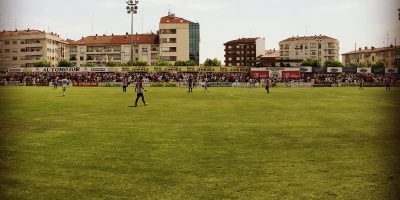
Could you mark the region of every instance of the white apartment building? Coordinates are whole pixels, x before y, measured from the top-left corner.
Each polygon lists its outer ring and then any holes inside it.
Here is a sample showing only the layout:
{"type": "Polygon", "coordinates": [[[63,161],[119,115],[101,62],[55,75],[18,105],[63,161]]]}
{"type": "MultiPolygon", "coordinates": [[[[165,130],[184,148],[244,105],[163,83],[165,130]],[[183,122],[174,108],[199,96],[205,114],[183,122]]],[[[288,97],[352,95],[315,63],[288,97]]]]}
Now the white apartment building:
{"type": "Polygon", "coordinates": [[[318,36],[313,36],[293,37],[283,40],[279,43],[280,47],[280,59],[284,61],[297,60],[303,60],[307,58],[311,58],[319,60],[322,65],[328,60],[332,60],[339,61],[339,40],[323,35],[318,36]]]}
{"type": "Polygon", "coordinates": [[[28,30],[24,30],[6,31],[4,30],[0,32],[0,68],[19,67],[32,67],[34,63],[40,60],[45,60],[50,61],[52,66],[56,66],[59,61],[65,58],[65,49],[66,41],[61,38],[57,34],[52,32],[48,33],[43,31],[26,29],[28,30]]]}
{"type": "Polygon", "coordinates": [[[114,62],[120,64],[129,62],[131,59],[131,54],[133,51],[133,60],[141,60],[153,65],[159,58],[159,39],[157,34],[137,34],[131,35],[125,34],[127,35],[108,35],[98,36],[98,35],[86,37],[76,41],[69,41],[67,48],[67,58],[77,66],[85,66],[87,63],[95,65],[105,65],[109,62],[114,62]]]}
{"type": "Polygon", "coordinates": [[[199,64],[199,58],[200,54],[199,50],[200,38],[200,27],[199,23],[195,23],[179,17],[176,17],[175,14],[170,13],[166,16],[161,18],[159,26],[160,47],[161,49],[160,54],[161,60],[169,61],[173,63],[178,60],[183,61],[192,60],[199,64]]]}

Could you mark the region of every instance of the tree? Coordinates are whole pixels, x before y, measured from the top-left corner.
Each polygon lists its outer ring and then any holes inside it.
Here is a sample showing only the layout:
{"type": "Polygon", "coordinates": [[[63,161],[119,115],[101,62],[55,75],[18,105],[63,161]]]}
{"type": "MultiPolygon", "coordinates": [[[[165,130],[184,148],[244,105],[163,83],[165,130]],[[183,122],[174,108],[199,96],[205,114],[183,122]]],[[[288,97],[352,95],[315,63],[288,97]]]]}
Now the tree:
{"type": "Polygon", "coordinates": [[[46,60],[41,60],[39,61],[38,61],[34,63],[34,67],[51,67],[51,62],[46,60]]]}
{"type": "Polygon", "coordinates": [[[88,67],[95,67],[97,65],[94,63],[87,63],[83,66],[88,67]]]}
{"type": "Polygon", "coordinates": [[[326,62],[325,60],[324,67],[343,67],[343,64],[341,62],[332,60],[327,60],[326,62]]]}
{"type": "Polygon", "coordinates": [[[321,67],[321,64],[318,60],[310,58],[306,58],[305,61],[304,59],[301,65],[304,66],[319,67],[321,67]]]}
{"type": "Polygon", "coordinates": [[[384,68],[385,66],[385,64],[383,62],[379,61],[370,65],[372,66],[370,67],[379,68],[384,68]]]}
{"type": "Polygon", "coordinates": [[[158,66],[172,66],[173,64],[171,62],[162,60],[157,60],[159,61],[156,61],[155,65],[158,66]]]}
{"type": "Polygon", "coordinates": [[[216,58],[213,59],[207,58],[205,62],[204,61],[204,66],[221,66],[221,61],[220,61],[216,58]]]}
{"type": "Polygon", "coordinates": [[[359,68],[366,67],[366,64],[364,63],[358,62],[354,62],[356,63],[352,63],[348,64],[348,67],[359,68]]]}
{"type": "Polygon", "coordinates": [[[129,61],[128,61],[127,65],[130,66],[148,66],[148,63],[146,61],[138,60],[131,61],[133,60],[129,61]]]}
{"type": "Polygon", "coordinates": [[[110,61],[106,63],[106,66],[110,67],[114,67],[118,65],[116,62],[110,61]]]}
{"type": "Polygon", "coordinates": [[[73,63],[67,60],[63,59],[64,60],[60,60],[57,65],[59,67],[72,67],[75,65],[73,63]]]}
{"type": "Polygon", "coordinates": [[[176,61],[174,65],[177,66],[195,66],[197,65],[195,61],[189,60],[187,61],[176,61]]]}

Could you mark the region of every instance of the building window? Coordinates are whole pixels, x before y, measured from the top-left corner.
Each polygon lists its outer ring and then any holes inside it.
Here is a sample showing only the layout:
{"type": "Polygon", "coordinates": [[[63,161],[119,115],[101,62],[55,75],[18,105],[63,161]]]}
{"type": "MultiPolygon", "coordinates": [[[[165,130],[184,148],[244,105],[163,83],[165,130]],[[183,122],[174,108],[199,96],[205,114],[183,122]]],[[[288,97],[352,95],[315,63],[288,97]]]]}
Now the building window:
{"type": "Polygon", "coordinates": [[[14,41],[12,42],[14,46],[15,45],[17,44],[17,41],[14,41]]]}
{"type": "Polygon", "coordinates": [[[18,58],[17,57],[13,57],[13,60],[18,60],[18,58]]]}
{"type": "Polygon", "coordinates": [[[5,41],[4,43],[5,45],[9,45],[11,43],[9,41],[5,41]]]}
{"type": "Polygon", "coordinates": [[[5,49],[4,51],[5,53],[9,53],[10,51],[10,49],[5,49]]]}
{"type": "Polygon", "coordinates": [[[148,55],[148,48],[142,48],[142,55],[148,55]]]}

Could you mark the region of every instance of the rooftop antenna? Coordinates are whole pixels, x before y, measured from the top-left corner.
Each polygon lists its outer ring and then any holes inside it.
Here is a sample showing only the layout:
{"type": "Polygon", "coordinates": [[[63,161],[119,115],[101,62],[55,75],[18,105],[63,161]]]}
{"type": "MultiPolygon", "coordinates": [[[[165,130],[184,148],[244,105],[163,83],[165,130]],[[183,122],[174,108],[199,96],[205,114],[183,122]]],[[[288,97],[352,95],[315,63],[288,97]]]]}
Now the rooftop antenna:
{"type": "Polygon", "coordinates": [[[143,31],[144,27],[143,29],[144,25],[144,20],[143,7],[142,10],[142,35],[144,33],[143,31]]]}
{"type": "Polygon", "coordinates": [[[171,15],[171,5],[169,3],[168,8],[168,15],[171,15]]]}
{"type": "Polygon", "coordinates": [[[387,41],[386,46],[389,47],[389,33],[387,33],[387,39],[386,37],[387,41]]]}
{"type": "Polygon", "coordinates": [[[17,20],[15,18],[14,22],[15,30],[17,30],[17,20]]]}
{"type": "Polygon", "coordinates": [[[91,35],[95,34],[94,33],[94,13],[92,13],[92,22],[91,26],[92,24],[91,28],[92,30],[90,31],[92,31],[91,35]]]}

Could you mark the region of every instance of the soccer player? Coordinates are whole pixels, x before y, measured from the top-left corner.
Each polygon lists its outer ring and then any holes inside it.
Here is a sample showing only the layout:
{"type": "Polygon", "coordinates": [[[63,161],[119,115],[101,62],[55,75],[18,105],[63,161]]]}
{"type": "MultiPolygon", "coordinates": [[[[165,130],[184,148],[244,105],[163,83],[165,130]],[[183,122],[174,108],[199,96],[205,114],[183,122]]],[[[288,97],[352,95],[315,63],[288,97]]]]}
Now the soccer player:
{"type": "Polygon", "coordinates": [[[266,89],[268,95],[270,92],[269,90],[270,86],[270,80],[271,79],[267,78],[265,83],[266,85],[265,87],[266,89]]]}
{"type": "Polygon", "coordinates": [[[32,84],[36,89],[36,78],[34,76],[32,80],[32,84]]]}
{"type": "Polygon", "coordinates": [[[144,97],[143,93],[143,90],[146,91],[143,86],[143,77],[141,76],[139,76],[139,79],[136,84],[135,91],[136,93],[137,91],[137,96],[135,102],[135,106],[133,107],[137,107],[137,104],[140,97],[142,98],[142,101],[145,107],[147,104],[146,105],[144,97]]]}
{"type": "Polygon", "coordinates": [[[56,90],[58,85],[58,77],[54,77],[53,81],[53,85],[55,91],[56,90]]]}
{"type": "Polygon", "coordinates": [[[205,91],[209,92],[209,91],[207,87],[208,84],[208,80],[207,75],[204,80],[204,92],[207,92],[205,91]]]}
{"type": "Polygon", "coordinates": [[[188,80],[188,89],[189,89],[188,93],[191,93],[193,88],[193,81],[194,83],[193,78],[191,75],[188,80]]]}
{"type": "Polygon", "coordinates": [[[364,79],[362,76],[360,80],[359,90],[363,90],[364,84],[364,79]]]}
{"type": "Polygon", "coordinates": [[[128,81],[126,77],[123,77],[122,83],[123,93],[125,94],[126,93],[126,89],[128,85],[128,81]]]}
{"type": "Polygon", "coordinates": [[[61,79],[61,82],[63,94],[64,97],[66,95],[66,91],[67,87],[69,84],[69,80],[68,79],[64,77],[64,78],[61,79]]]}
{"type": "Polygon", "coordinates": [[[385,87],[386,91],[390,91],[391,87],[390,89],[391,85],[391,81],[390,78],[386,78],[386,82],[385,80],[386,84],[385,82],[386,88],[385,87]]]}

